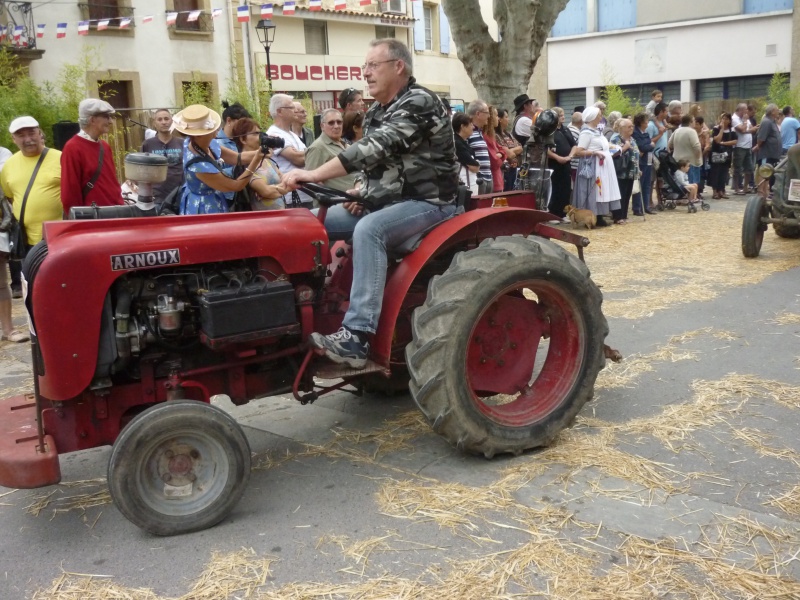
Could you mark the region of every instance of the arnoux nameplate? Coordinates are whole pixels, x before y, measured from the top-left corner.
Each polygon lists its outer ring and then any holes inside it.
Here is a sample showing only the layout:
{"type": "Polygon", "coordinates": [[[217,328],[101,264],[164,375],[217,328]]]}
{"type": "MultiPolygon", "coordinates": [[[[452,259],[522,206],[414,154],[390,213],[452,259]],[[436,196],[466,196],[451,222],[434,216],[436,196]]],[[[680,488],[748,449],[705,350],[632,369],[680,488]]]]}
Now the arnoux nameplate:
{"type": "Polygon", "coordinates": [[[111,265],[112,271],[129,270],[180,264],[181,262],[179,249],[169,249],[167,250],[158,250],[154,251],[125,254],[111,255],[111,265]]]}

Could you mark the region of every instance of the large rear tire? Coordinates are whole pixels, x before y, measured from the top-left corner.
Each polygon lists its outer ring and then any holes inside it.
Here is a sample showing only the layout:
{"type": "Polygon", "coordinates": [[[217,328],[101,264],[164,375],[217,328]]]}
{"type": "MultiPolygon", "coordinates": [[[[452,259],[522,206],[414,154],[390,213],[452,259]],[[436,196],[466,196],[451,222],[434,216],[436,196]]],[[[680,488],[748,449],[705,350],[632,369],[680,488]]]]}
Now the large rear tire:
{"type": "Polygon", "coordinates": [[[463,451],[485,455],[488,459],[498,453],[520,454],[524,450],[549,444],[562,429],[570,425],[585,403],[592,398],[596,377],[605,364],[603,345],[609,328],[601,310],[602,297],[583,263],[555,243],[541,238],[516,236],[485,240],[479,248],[457,254],[447,272],[430,280],[426,302],[413,314],[413,341],[405,348],[413,398],[435,430],[463,451]]]}
{"type": "Polygon", "coordinates": [[[124,428],[113,447],[108,469],[108,482],[113,501],[122,514],[134,524],[155,535],[173,535],[206,529],[216,524],[228,515],[244,493],[250,474],[250,448],[243,431],[233,418],[219,408],[198,401],[176,400],[159,404],[138,415],[124,428]]]}
{"type": "Polygon", "coordinates": [[[753,258],[758,256],[763,242],[764,233],[767,228],[767,224],[762,222],[762,218],[769,216],[769,211],[766,205],[766,200],[760,196],[750,197],[746,206],[743,218],[741,242],[743,255],[748,258],[753,258]]]}

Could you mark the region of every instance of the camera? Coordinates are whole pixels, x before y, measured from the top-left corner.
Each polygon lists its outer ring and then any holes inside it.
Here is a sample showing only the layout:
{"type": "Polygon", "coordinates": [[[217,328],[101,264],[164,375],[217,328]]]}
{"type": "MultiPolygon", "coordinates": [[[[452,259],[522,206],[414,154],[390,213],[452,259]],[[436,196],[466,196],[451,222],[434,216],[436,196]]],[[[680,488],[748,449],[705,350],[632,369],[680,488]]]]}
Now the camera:
{"type": "Polygon", "coordinates": [[[285,140],[281,137],[271,136],[263,132],[260,132],[259,141],[262,151],[266,153],[271,149],[283,148],[285,144],[285,140]]]}

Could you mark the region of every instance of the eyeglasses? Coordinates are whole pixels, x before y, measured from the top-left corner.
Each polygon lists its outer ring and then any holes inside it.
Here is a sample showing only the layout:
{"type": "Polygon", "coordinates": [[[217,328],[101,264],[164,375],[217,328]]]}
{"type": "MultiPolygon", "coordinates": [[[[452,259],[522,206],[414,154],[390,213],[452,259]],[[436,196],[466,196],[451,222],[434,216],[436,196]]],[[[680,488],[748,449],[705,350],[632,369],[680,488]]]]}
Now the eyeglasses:
{"type": "Polygon", "coordinates": [[[490,111],[486,110],[488,111],[478,111],[479,114],[490,114],[490,111]]]}
{"type": "Polygon", "coordinates": [[[296,108],[292,105],[288,105],[290,106],[284,106],[278,107],[277,111],[278,110],[283,109],[289,109],[293,110],[296,108]]]}
{"type": "Polygon", "coordinates": [[[330,121],[323,124],[333,126],[339,125],[343,125],[343,120],[333,120],[335,121],[330,121]]]}
{"type": "Polygon", "coordinates": [[[361,68],[363,72],[372,71],[376,70],[379,65],[390,62],[395,62],[401,59],[388,59],[381,61],[372,61],[364,64],[361,68]]]}

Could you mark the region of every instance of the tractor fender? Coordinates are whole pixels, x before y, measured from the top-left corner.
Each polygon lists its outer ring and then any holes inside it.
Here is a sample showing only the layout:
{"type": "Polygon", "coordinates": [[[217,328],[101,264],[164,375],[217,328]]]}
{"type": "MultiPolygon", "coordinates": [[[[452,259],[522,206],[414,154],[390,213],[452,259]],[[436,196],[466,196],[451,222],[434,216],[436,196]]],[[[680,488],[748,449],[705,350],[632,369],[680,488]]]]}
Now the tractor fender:
{"type": "Polygon", "coordinates": [[[431,259],[454,245],[470,240],[478,243],[484,239],[518,234],[527,235],[532,233],[538,224],[553,219],[553,215],[546,212],[522,208],[485,208],[470,211],[447,220],[427,234],[417,249],[405,257],[391,274],[386,283],[381,313],[371,352],[373,360],[384,366],[389,367],[392,342],[396,323],[407,294],[413,282],[426,263],[431,259]]]}

